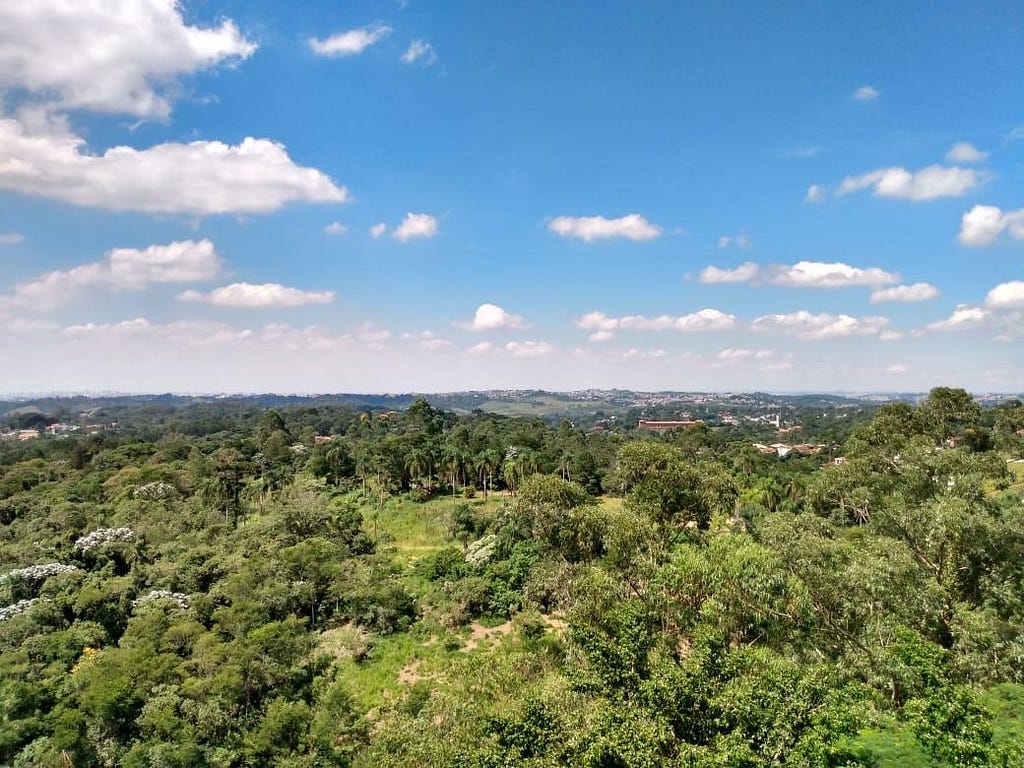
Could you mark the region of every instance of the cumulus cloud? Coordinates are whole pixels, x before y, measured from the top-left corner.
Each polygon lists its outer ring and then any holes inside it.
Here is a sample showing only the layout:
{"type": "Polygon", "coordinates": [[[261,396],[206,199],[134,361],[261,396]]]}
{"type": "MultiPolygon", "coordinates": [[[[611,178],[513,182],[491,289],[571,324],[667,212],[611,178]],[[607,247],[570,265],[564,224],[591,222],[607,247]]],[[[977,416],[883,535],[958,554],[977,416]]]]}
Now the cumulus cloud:
{"type": "Polygon", "coordinates": [[[391,236],[402,242],[406,242],[412,239],[423,238],[433,238],[437,233],[438,227],[436,218],[428,214],[420,213],[408,213],[398,226],[392,231],[391,236]]]}
{"type": "Polygon", "coordinates": [[[165,118],[170,112],[178,78],[221,64],[247,59],[258,47],[244,37],[230,19],[210,27],[190,26],[183,18],[178,0],[137,0],[112,4],[101,0],[34,0],[26,3],[0,2],[0,90],[25,89],[52,107],[127,114],[147,118],[165,118]]]}
{"type": "Polygon", "coordinates": [[[660,360],[667,359],[668,355],[667,351],[663,349],[647,350],[643,350],[635,348],[630,348],[623,351],[612,352],[607,355],[607,359],[619,362],[630,362],[644,360],[660,360]]]}
{"type": "Polygon", "coordinates": [[[607,330],[598,330],[588,335],[588,340],[597,343],[601,343],[611,341],[615,339],[616,335],[613,331],[607,330]]]}
{"type": "Polygon", "coordinates": [[[946,155],[946,160],[951,163],[964,163],[969,164],[982,162],[988,157],[988,153],[978,149],[968,142],[956,142],[948,151],[946,155]]]}
{"type": "Polygon", "coordinates": [[[939,296],[939,290],[927,282],[919,282],[908,285],[900,285],[888,288],[875,288],[871,294],[871,303],[898,302],[917,302],[930,300],[939,296]]]}
{"type": "Polygon", "coordinates": [[[646,241],[654,239],[662,234],[661,228],[648,222],[642,215],[633,213],[616,219],[609,219],[602,216],[580,217],[561,216],[551,219],[548,223],[548,229],[559,236],[580,239],[586,242],[616,238],[623,238],[635,241],[646,241]]]}
{"type": "Polygon", "coordinates": [[[874,286],[899,282],[901,276],[876,267],[860,268],[840,262],[817,262],[804,260],[791,265],[772,265],[761,267],[753,262],[747,262],[733,269],[724,269],[709,265],[701,271],[698,278],[700,282],[708,284],[744,282],[754,283],[760,281],[773,285],[797,287],[832,288],[855,286],[874,286]]]}
{"type": "Polygon", "coordinates": [[[522,316],[510,313],[501,307],[490,303],[484,303],[478,307],[471,321],[455,321],[452,325],[471,331],[482,331],[504,329],[520,329],[526,327],[522,316]]]}
{"type": "Polygon", "coordinates": [[[578,318],[575,323],[578,328],[586,330],[605,331],[616,330],[619,326],[619,319],[607,316],[604,312],[594,311],[583,315],[578,318]]]}
{"type": "Polygon", "coordinates": [[[528,358],[539,357],[550,355],[555,349],[553,345],[544,341],[537,341],[528,340],[524,341],[511,341],[505,344],[504,350],[514,357],[528,358]]]}
{"type": "Polygon", "coordinates": [[[859,268],[840,262],[829,263],[808,261],[800,261],[793,265],[777,265],[770,268],[767,280],[770,284],[787,286],[828,288],[896,283],[900,280],[900,276],[875,267],[859,268]]]}
{"type": "Polygon", "coordinates": [[[255,284],[240,282],[216,288],[206,294],[190,290],[179,295],[179,301],[205,303],[217,306],[233,308],[287,308],[313,304],[324,304],[332,302],[335,296],[334,291],[306,291],[273,283],[255,284]]]}
{"type": "Polygon", "coordinates": [[[855,90],[853,95],[854,99],[861,101],[873,101],[879,97],[880,93],[876,88],[868,84],[866,84],[859,87],[855,90]]]}
{"type": "Polygon", "coordinates": [[[948,318],[931,323],[927,326],[927,330],[938,331],[948,331],[976,328],[985,324],[989,318],[989,312],[981,307],[976,307],[960,303],[948,318]]]}
{"type": "Polygon", "coordinates": [[[804,201],[808,203],[821,203],[826,199],[827,193],[824,185],[818,184],[813,184],[809,186],[805,196],[804,201]]]}
{"type": "Polygon", "coordinates": [[[22,234],[15,232],[9,232],[7,233],[0,234],[0,246],[7,246],[20,244],[24,241],[24,237],[22,234]]]}
{"type": "Polygon", "coordinates": [[[348,226],[336,221],[324,227],[324,233],[330,235],[338,235],[345,234],[348,230],[348,226]]]}
{"type": "Polygon", "coordinates": [[[412,41],[406,51],[401,55],[401,61],[408,64],[412,64],[418,61],[424,66],[428,66],[436,62],[437,55],[431,44],[421,39],[417,39],[412,41]]]}
{"type": "Polygon", "coordinates": [[[1007,232],[1014,240],[1024,240],[1024,208],[1006,212],[996,206],[976,205],[963,214],[958,239],[961,244],[972,247],[986,246],[995,243],[1002,233],[1007,232]]]}
{"type": "Polygon", "coordinates": [[[15,305],[28,308],[47,309],[69,299],[82,288],[105,286],[118,290],[141,290],[152,284],[204,281],[216,278],[221,270],[221,261],[211,241],[205,239],[200,241],[178,241],[165,245],[152,245],[144,249],[118,248],[107,252],[104,260],[81,265],[68,270],[51,271],[16,286],[13,296],[9,298],[15,305]]]}
{"type": "Polygon", "coordinates": [[[876,196],[897,198],[915,201],[922,201],[945,197],[959,197],[980,185],[984,178],[978,170],[951,166],[932,165],[914,172],[898,167],[883,168],[857,176],[849,176],[843,179],[835,195],[840,196],[870,188],[876,196]]]}
{"type": "Polygon", "coordinates": [[[515,358],[540,358],[549,356],[556,351],[556,347],[547,341],[525,340],[521,341],[510,341],[503,345],[495,344],[491,342],[481,342],[466,348],[465,353],[471,356],[483,356],[487,355],[504,356],[515,358]]]}
{"type": "Polygon", "coordinates": [[[0,188],[18,193],[46,197],[78,205],[113,210],[173,214],[206,215],[230,213],[267,213],[295,201],[340,203],[348,200],[348,193],[319,170],[295,165],[281,144],[265,139],[247,138],[236,146],[214,141],[160,144],[141,150],[125,146],[112,147],[99,156],[85,153],[85,141],[58,124],[34,133],[13,118],[0,121],[0,188]]]}
{"type": "Polygon", "coordinates": [[[1024,307],[1024,281],[1014,280],[997,285],[987,293],[985,303],[987,307],[998,309],[1019,308],[1024,307]]]}
{"type": "Polygon", "coordinates": [[[764,315],[754,320],[751,327],[756,331],[773,331],[785,333],[804,339],[818,340],[853,336],[876,335],[883,331],[889,323],[889,319],[882,317],[855,317],[844,314],[814,313],[804,310],[790,313],[764,315]]]}
{"type": "Polygon", "coordinates": [[[769,350],[754,350],[739,348],[728,348],[720,351],[716,357],[721,361],[731,361],[762,360],[772,358],[774,353],[769,350]]]}
{"type": "Polygon", "coordinates": [[[735,268],[731,269],[725,269],[713,266],[706,267],[700,272],[698,280],[702,283],[709,284],[743,282],[750,282],[756,279],[760,273],[760,267],[755,262],[746,262],[735,268]]]}
{"type": "Polygon", "coordinates": [[[323,39],[309,38],[307,42],[311,50],[317,55],[327,57],[344,57],[357,55],[381,40],[392,31],[390,27],[382,24],[377,24],[338,33],[323,39]]]}
{"type": "MultiPolygon", "coordinates": [[[[663,315],[651,317],[640,315],[632,315],[615,318],[598,311],[583,314],[574,322],[577,328],[593,331],[597,333],[609,333],[616,330],[661,330],[672,329],[685,332],[718,331],[733,328],[736,324],[736,316],[713,309],[703,309],[696,312],[680,316],[663,315]]],[[[595,340],[607,340],[610,336],[604,336],[595,340]]]]}
{"type": "Polygon", "coordinates": [[[384,235],[387,230],[387,224],[384,222],[380,222],[375,224],[370,227],[369,232],[372,238],[377,239],[384,235]]]}

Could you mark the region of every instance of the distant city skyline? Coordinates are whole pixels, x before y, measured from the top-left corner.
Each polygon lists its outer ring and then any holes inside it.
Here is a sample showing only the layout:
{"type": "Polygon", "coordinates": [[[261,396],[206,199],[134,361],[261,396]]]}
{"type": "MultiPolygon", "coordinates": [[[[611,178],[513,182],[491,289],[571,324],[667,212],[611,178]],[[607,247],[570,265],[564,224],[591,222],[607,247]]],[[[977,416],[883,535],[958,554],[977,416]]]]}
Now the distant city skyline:
{"type": "Polygon", "coordinates": [[[40,1],[0,6],[0,392],[456,392],[487,389],[827,392],[924,392],[940,384],[983,392],[1019,392],[1024,386],[1024,78],[1020,66],[1024,8],[1015,3],[821,5],[704,4],[352,2],[347,4],[133,0],[111,15],[102,4],[40,1]]]}

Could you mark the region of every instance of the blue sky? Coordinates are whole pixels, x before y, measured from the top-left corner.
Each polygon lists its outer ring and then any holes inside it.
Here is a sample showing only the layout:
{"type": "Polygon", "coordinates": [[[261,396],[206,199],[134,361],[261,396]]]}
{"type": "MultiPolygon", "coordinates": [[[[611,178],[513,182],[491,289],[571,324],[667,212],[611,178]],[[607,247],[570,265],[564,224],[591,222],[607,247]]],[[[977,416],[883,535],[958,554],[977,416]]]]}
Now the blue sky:
{"type": "Polygon", "coordinates": [[[495,3],[294,3],[146,0],[68,3],[36,0],[0,10],[0,391],[416,391],[520,387],[750,390],[920,390],[946,383],[984,392],[1024,389],[1024,8],[1019,4],[495,3]]]}

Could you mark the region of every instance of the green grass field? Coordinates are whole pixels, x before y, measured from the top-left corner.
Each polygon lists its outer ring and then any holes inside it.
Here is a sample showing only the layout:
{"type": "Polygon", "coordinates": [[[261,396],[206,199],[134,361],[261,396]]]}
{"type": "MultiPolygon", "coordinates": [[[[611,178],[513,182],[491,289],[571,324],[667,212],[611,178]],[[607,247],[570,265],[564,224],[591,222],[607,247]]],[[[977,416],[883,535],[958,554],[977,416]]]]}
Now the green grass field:
{"type": "Polygon", "coordinates": [[[408,564],[424,556],[456,543],[449,533],[449,525],[454,508],[459,505],[467,504],[477,512],[493,514],[501,507],[506,497],[492,492],[486,500],[481,494],[471,500],[459,496],[437,497],[426,502],[417,502],[404,497],[393,497],[379,510],[374,506],[363,507],[364,527],[374,539],[389,548],[394,548],[400,561],[408,564]]]}

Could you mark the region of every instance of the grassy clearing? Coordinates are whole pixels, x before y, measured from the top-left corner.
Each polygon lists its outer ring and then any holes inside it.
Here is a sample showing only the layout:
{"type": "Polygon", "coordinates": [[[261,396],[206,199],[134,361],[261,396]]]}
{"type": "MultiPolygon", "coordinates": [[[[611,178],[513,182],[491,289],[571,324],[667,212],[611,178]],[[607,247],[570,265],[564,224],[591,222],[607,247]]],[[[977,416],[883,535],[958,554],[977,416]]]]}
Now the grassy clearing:
{"type": "Polygon", "coordinates": [[[461,642],[439,629],[436,635],[427,634],[421,630],[376,638],[368,654],[363,660],[345,659],[338,663],[356,701],[363,711],[372,711],[394,701],[416,680],[439,680],[445,678],[450,660],[457,657],[461,642]]]}
{"type": "Polygon", "coordinates": [[[398,560],[407,565],[418,559],[456,543],[449,533],[449,525],[453,509],[459,504],[468,504],[476,511],[494,515],[505,499],[497,494],[492,494],[486,500],[482,497],[472,499],[439,497],[426,502],[417,502],[404,497],[392,498],[386,502],[383,509],[379,510],[374,506],[368,506],[363,509],[364,527],[376,541],[386,542],[386,546],[395,550],[398,560]]]}
{"type": "Polygon", "coordinates": [[[606,512],[616,513],[622,511],[624,499],[622,497],[602,496],[599,500],[600,505],[606,512]]]}

